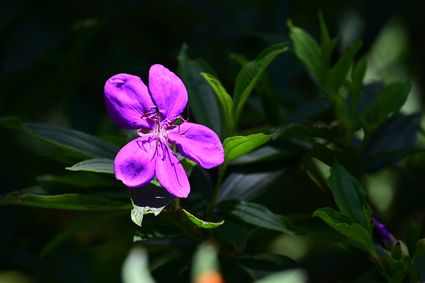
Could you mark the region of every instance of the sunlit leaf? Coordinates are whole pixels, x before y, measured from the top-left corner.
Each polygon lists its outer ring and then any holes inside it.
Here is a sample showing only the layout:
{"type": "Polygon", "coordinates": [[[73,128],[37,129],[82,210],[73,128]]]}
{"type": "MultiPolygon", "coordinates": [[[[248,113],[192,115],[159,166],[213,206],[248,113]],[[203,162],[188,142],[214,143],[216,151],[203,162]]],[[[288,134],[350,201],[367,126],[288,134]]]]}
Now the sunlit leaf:
{"type": "Polygon", "coordinates": [[[217,228],[223,224],[224,224],[224,220],[223,220],[219,222],[210,222],[202,220],[198,218],[186,210],[185,209],[181,209],[181,210],[188,219],[199,228],[208,229],[213,229],[217,228]]]}
{"type": "Polygon", "coordinates": [[[225,140],[223,144],[225,153],[225,163],[228,164],[234,160],[248,153],[264,144],[269,141],[272,137],[272,135],[268,135],[261,133],[254,134],[247,136],[236,136],[230,137],[225,140]]]}

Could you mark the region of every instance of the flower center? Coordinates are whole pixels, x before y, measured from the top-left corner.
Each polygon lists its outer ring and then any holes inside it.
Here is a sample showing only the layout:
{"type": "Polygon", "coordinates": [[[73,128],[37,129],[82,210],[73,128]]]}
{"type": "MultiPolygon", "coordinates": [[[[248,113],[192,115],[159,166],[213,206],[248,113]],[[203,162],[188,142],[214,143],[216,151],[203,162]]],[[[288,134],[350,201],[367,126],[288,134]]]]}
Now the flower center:
{"type": "Polygon", "coordinates": [[[147,134],[153,136],[156,140],[158,146],[159,141],[168,145],[168,130],[174,126],[172,121],[170,121],[167,119],[162,119],[161,114],[157,111],[157,107],[153,107],[153,108],[141,116],[141,119],[146,120],[151,127],[151,129],[142,129],[136,130],[140,137],[147,134]]]}

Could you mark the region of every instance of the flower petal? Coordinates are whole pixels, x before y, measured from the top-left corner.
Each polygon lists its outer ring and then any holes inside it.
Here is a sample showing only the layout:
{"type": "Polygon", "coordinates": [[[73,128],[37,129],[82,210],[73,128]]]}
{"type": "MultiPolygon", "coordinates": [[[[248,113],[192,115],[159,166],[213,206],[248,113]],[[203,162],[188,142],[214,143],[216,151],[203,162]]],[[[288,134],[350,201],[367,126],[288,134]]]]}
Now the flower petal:
{"type": "Polygon", "coordinates": [[[181,155],[198,163],[202,167],[208,169],[219,165],[224,162],[224,152],[223,147],[216,133],[210,129],[202,125],[188,122],[185,122],[168,132],[168,139],[173,143],[177,145],[177,150],[181,155]]]}
{"type": "Polygon", "coordinates": [[[163,66],[159,64],[151,66],[149,73],[149,89],[153,99],[164,119],[173,120],[181,114],[186,106],[188,101],[188,96],[186,88],[180,78],[163,66]]]}
{"type": "Polygon", "coordinates": [[[155,106],[149,94],[147,87],[139,77],[127,74],[118,74],[108,79],[104,87],[107,110],[112,119],[121,127],[130,129],[151,128],[146,119],[142,119],[143,114],[155,107],[155,106]]]}
{"type": "Polygon", "coordinates": [[[161,186],[165,188],[169,193],[177,197],[182,198],[186,198],[190,191],[190,185],[185,171],[183,167],[180,162],[170,148],[166,144],[160,143],[157,153],[156,166],[156,176],[161,186]]]}
{"type": "Polygon", "coordinates": [[[128,187],[133,188],[140,187],[147,184],[153,179],[155,172],[155,149],[156,143],[155,139],[150,140],[148,135],[145,137],[141,137],[134,140],[125,145],[118,153],[114,161],[114,169],[115,177],[123,182],[128,187]]]}

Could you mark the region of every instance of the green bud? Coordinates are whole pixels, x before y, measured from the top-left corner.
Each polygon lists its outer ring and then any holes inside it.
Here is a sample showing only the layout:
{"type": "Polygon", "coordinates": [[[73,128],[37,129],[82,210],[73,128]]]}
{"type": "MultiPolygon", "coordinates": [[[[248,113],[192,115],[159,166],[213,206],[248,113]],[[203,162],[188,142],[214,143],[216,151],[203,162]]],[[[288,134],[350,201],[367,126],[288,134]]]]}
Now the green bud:
{"type": "Polygon", "coordinates": [[[405,257],[410,255],[407,247],[402,241],[398,240],[396,240],[391,249],[391,254],[392,258],[396,260],[400,260],[405,257]]]}

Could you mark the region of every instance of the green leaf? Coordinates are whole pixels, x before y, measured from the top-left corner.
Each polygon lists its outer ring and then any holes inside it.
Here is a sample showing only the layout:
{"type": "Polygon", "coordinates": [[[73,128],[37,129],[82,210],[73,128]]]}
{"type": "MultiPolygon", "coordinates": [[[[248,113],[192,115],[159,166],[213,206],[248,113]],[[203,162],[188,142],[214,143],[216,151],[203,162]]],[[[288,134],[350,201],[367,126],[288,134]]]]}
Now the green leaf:
{"type": "Polygon", "coordinates": [[[151,275],[149,271],[148,259],[146,251],[140,247],[134,247],[130,252],[125,260],[123,264],[122,273],[122,279],[123,283],[155,283],[155,282],[151,275]]]}
{"type": "Polygon", "coordinates": [[[224,224],[224,220],[223,220],[219,222],[208,222],[200,219],[195,216],[186,210],[185,209],[181,209],[181,210],[188,219],[199,228],[208,229],[215,229],[224,224]]]}
{"type": "Polygon", "coordinates": [[[208,83],[204,80],[200,74],[204,71],[213,75],[213,71],[205,61],[190,59],[188,52],[188,47],[185,43],[182,47],[178,56],[178,73],[187,88],[189,97],[190,111],[198,123],[205,125],[215,131],[220,137],[222,134],[222,126],[223,122],[221,117],[216,95],[214,93],[208,83]]]}
{"type": "Polygon", "coordinates": [[[409,81],[404,83],[393,83],[386,86],[378,95],[375,101],[367,107],[360,117],[361,121],[368,132],[372,131],[385,121],[390,114],[398,112],[405,102],[409,93],[410,93],[411,87],[409,81]]]}
{"type": "Polygon", "coordinates": [[[363,81],[367,68],[367,64],[366,57],[363,57],[355,64],[352,70],[351,75],[350,91],[351,101],[353,111],[352,112],[356,109],[360,99],[360,94],[363,87],[363,81]]]}
{"type": "Polygon", "coordinates": [[[288,49],[287,43],[280,43],[272,46],[260,53],[256,59],[244,65],[242,69],[237,76],[235,86],[233,98],[234,100],[233,110],[234,116],[234,122],[236,126],[241,113],[244,106],[257,82],[265,71],[269,64],[280,54],[284,52],[288,49]]]}
{"type": "Polygon", "coordinates": [[[308,278],[306,273],[304,271],[296,269],[292,269],[294,270],[289,270],[285,271],[277,272],[262,279],[257,281],[254,282],[256,283],[304,283],[308,282],[308,278]]]}
{"type": "Polygon", "coordinates": [[[266,207],[259,204],[242,201],[231,206],[229,210],[229,214],[245,222],[253,225],[271,230],[282,232],[292,235],[296,235],[301,234],[295,227],[288,219],[283,216],[276,214],[272,212],[266,207]]]}
{"type": "Polygon", "coordinates": [[[143,206],[139,206],[133,203],[133,208],[131,211],[131,218],[134,223],[139,226],[142,227],[142,223],[143,221],[144,215],[149,214],[153,214],[156,216],[160,214],[165,207],[166,206],[157,207],[143,206]]]}
{"type": "Polygon", "coordinates": [[[225,139],[223,144],[224,148],[225,156],[225,164],[228,164],[240,157],[248,153],[264,144],[269,141],[272,137],[272,135],[268,135],[261,133],[254,134],[247,136],[235,136],[225,139]]]}
{"type": "Polygon", "coordinates": [[[206,73],[201,73],[201,75],[209,84],[213,90],[217,97],[221,110],[224,130],[223,137],[227,137],[233,133],[234,126],[233,119],[233,100],[219,80],[214,76],[210,74],[206,73]]]}
{"type": "Polygon", "coordinates": [[[356,243],[361,247],[373,255],[376,256],[373,244],[372,236],[365,228],[358,224],[353,222],[350,218],[343,214],[331,208],[320,208],[315,211],[312,215],[320,218],[331,227],[342,235],[356,243]]]}
{"type": "Polygon", "coordinates": [[[6,116],[0,118],[0,125],[10,129],[18,129],[22,127],[22,122],[19,117],[15,116],[6,116]]]}
{"type": "Polygon", "coordinates": [[[101,176],[94,174],[81,172],[79,173],[74,173],[62,175],[43,175],[37,176],[37,182],[44,184],[66,185],[67,186],[86,188],[93,187],[106,187],[115,185],[114,181],[103,178],[101,176]]]}
{"type": "Polygon", "coordinates": [[[350,46],[342,55],[338,60],[336,64],[332,67],[327,75],[326,84],[327,88],[331,95],[337,95],[340,88],[343,84],[348,73],[353,64],[355,56],[361,47],[361,43],[358,42],[350,46]]]}
{"type": "Polygon", "coordinates": [[[259,196],[266,190],[268,185],[272,182],[279,176],[282,174],[283,170],[277,170],[279,171],[264,172],[252,173],[248,174],[244,173],[233,173],[226,179],[222,185],[217,197],[217,204],[225,200],[251,200],[259,196]]]}
{"type": "Polygon", "coordinates": [[[113,159],[97,158],[95,159],[91,159],[87,160],[77,163],[70,167],[66,167],[65,169],[72,171],[82,171],[100,173],[114,174],[113,165],[113,159]]]}
{"type": "Polygon", "coordinates": [[[208,280],[209,276],[215,278],[219,273],[219,265],[218,261],[217,250],[212,244],[208,243],[202,243],[198,248],[194,256],[193,262],[192,275],[192,283],[199,282],[213,282],[216,280],[208,280]]]}
{"type": "Polygon", "coordinates": [[[76,210],[105,211],[108,210],[131,210],[130,202],[101,195],[94,195],[70,193],[54,195],[47,195],[43,194],[43,188],[39,187],[30,188],[33,193],[25,193],[26,190],[23,190],[10,193],[0,197],[0,206],[7,205],[18,205],[53,209],[76,210]]]}
{"type": "Polygon", "coordinates": [[[425,280],[425,239],[422,239],[418,241],[416,246],[415,255],[413,259],[413,267],[416,273],[417,278],[417,282],[424,282],[425,280]]]}
{"type": "Polygon", "coordinates": [[[330,37],[329,32],[321,12],[319,12],[319,19],[321,35],[321,64],[322,72],[323,74],[327,73],[330,66],[332,54],[336,43],[336,39],[334,37],[334,39],[330,37]]]}
{"type": "Polygon", "coordinates": [[[365,191],[361,184],[346,171],[345,168],[338,164],[331,167],[331,174],[329,178],[328,183],[331,189],[335,202],[342,213],[354,222],[358,223],[369,231],[371,228],[371,223],[370,218],[372,213],[365,200],[365,191]]]}
{"type": "Polygon", "coordinates": [[[244,250],[248,241],[249,235],[244,223],[238,223],[234,221],[226,219],[225,223],[219,227],[216,231],[217,235],[224,241],[232,246],[238,253],[242,253],[244,250]]]}
{"type": "Polygon", "coordinates": [[[293,25],[291,21],[288,21],[288,25],[292,41],[295,54],[298,58],[307,68],[307,69],[316,80],[321,81],[322,74],[321,73],[321,50],[318,44],[315,39],[302,29],[297,27],[293,25]]]}

